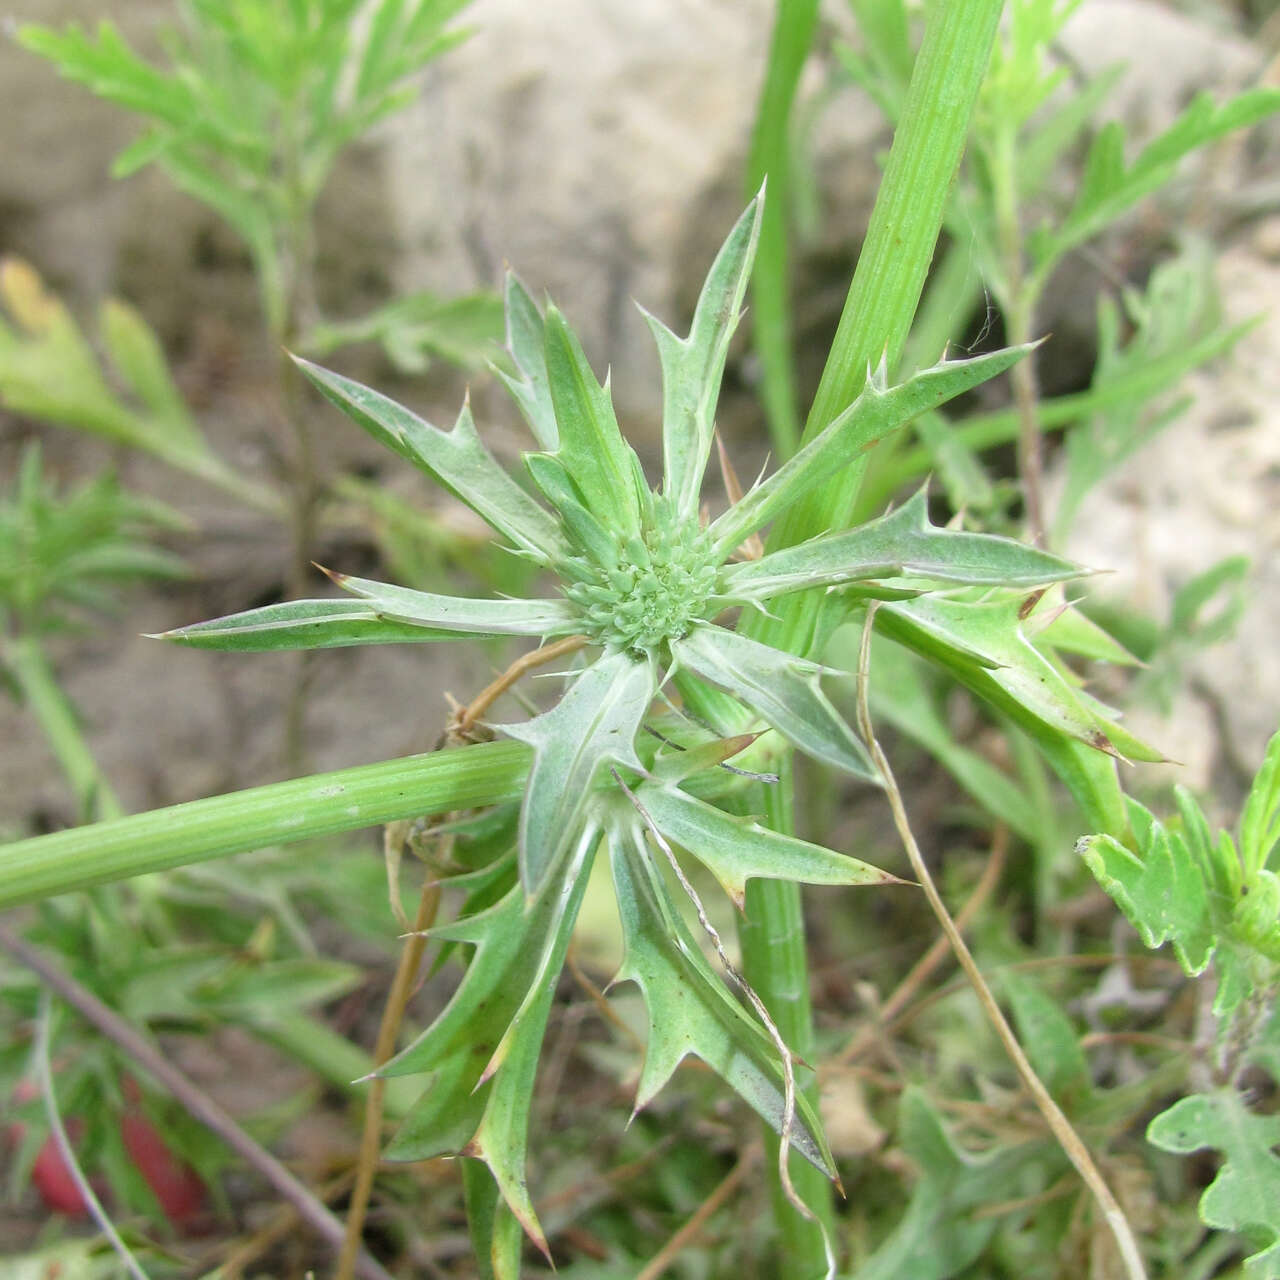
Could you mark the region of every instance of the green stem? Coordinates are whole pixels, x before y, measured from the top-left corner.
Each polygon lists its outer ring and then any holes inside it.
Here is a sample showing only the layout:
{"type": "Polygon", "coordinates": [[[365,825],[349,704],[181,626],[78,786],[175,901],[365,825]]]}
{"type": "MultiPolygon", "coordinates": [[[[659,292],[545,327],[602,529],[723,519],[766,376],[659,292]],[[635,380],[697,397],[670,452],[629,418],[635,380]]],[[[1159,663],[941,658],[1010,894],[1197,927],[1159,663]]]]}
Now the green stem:
{"type": "Polygon", "coordinates": [[[121,817],[124,811],[108,781],[101,771],[83,736],[78,715],[59,684],[39,641],[31,636],[21,636],[5,647],[5,663],[17,682],[25,704],[37,720],[72,789],[76,803],[78,820],[111,819],[121,817]]]}
{"type": "MultiPolygon", "coordinates": [[[[740,928],[744,976],[761,997],[785,1042],[799,1056],[812,1061],[814,1042],[808,976],[806,939],[799,886],[785,884],[793,892],[778,893],[779,882],[754,880],[747,884],[744,921],[740,928]]],[[[824,1275],[827,1261],[822,1226],[803,1217],[788,1200],[776,1171],[778,1139],[766,1126],[765,1141],[772,1158],[768,1163],[773,1172],[771,1192],[783,1274],[803,1280],[824,1275]]],[[[771,829],[794,835],[793,755],[789,752],[780,763],[778,784],[764,788],[764,817],[771,829]]],[[[831,1233],[834,1228],[833,1202],[827,1178],[818,1169],[804,1161],[793,1160],[790,1171],[795,1190],[831,1233]]],[[[817,1106],[817,1081],[811,1080],[802,1089],[817,1106]]]]}
{"type": "MultiPolygon", "coordinates": [[[[892,367],[901,354],[932,259],[951,185],[963,151],[971,117],[994,40],[1003,0],[970,0],[967,4],[936,3],[932,6],[877,200],[835,339],[805,426],[804,440],[812,439],[858,396],[870,367],[883,359],[892,367]]],[[[742,937],[747,976],[790,1043],[804,1054],[811,1038],[802,909],[799,886],[784,881],[759,881],[749,887],[742,937]]],[[[827,487],[807,495],[779,520],[770,536],[770,547],[787,546],[846,524],[857,498],[866,462],[854,461],[827,487]]],[[[779,619],[747,618],[744,628],[776,647],[803,654],[810,648],[820,600],[808,591],[788,602],[779,619]]],[[[814,1228],[787,1206],[778,1207],[784,1274],[800,1277],[824,1274],[825,1266],[815,1269],[814,1228]]],[[[796,1186],[819,1219],[830,1220],[831,1191],[802,1175],[796,1186]]],[[[793,802],[789,777],[770,791],[773,818],[786,824],[793,802]]]]}
{"type": "Polygon", "coordinates": [[[812,41],[818,7],[817,0],[778,0],[768,62],[757,113],[747,171],[748,195],[754,194],[767,176],[768,188],[752,282],[754,346],[761,363],[761,391],[773,447],[782,460],[794,453],[801,435],[796,400],[792,343],[792,322],[789,293],[787,218],[790,192],[790,119],[797,83],[812,41]]]}
{"type": "Polygon", "coordinates": [[[234,854],[382,824],[393,820],[495,804],[519,797],[527,769],[530,750],[522,744],[502,741],[409,757],[268,785],[22,840],[0,847],[0,909],[99,884],[234,854]]]}

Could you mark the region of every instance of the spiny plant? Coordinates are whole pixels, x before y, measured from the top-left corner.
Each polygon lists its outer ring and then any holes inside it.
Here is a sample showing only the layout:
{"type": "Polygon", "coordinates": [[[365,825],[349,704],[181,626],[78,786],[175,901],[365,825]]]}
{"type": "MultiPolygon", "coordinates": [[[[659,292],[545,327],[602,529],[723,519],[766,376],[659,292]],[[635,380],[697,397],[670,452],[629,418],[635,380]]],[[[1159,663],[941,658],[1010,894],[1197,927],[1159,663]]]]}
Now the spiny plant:
{"type": "Polygon", "coordinates": [[[1243,807],[1236,834],[1220,829],[1215,837],[1202,810],[1186,788],[1175,789],[1177,818],[1166,826],[1134,799],[1129,801],[1137,847],[1131,850],[1104,833],[1086,837],[1078,847],[1085,862],[1150,948],[1169,943],[1187,976],[1212,974],[1217,983],[1211,1004],[1217,1031],[1215,1042],[1202,1046],[1211,1087],[1177,1101],[1149,1122],[1147,1137],[1156,1146],[1185,1156],[1207,1147],[1225,1154],[1225,1162],[1200,1199],[1200,1216],[1207,1225],[1241,1233],[1257,1250],[1244,1262],[1247,1275],[1263,1280],[1280,1277],[1280,1160],[1274,1151],[1280,1139],[1280,1118],[1250,1104],[1248,1071],[1264,1071],[1280,1084],[1275,1004],[1280,978],[1280,736],[1273,736],[1243,807]]]}
{"type": "Polygon", "coordinates": [[[1026,354],[1026,347],[931,366],[893,387],[874,369],[857,399],[806,447],[708,523],[702,517],[702,484],[715,438],[713,411],[751,266],[763,208],[757,197],[740,218],[712,265],[685,339],[647,315],[663,363],[663,483],[652,491],[572,330],[552,304],[543,313],[514,275],[506,281],[507,335],[514,370],[501,375],[540,448],[525,455],[526,472],[546,506],[508,475],[483,446],[466,404],[451,432],[440,431],[380,394],[335,373],[299,362],[320,391],[370,434],[432,475],[488,521],[516,552],[555,573],[559,594],[545,599],[467,599],[435,595],[337,573],[330,575],[355,599],[311,599],[271,605],[171,631],[167,638],[200,648],[255,651],[442,639],[460,634],[531,636],[594,655],[573,670],[557,704],[530,720],[496,727],[533,750],[513,849],[476,873],[470,910],[432,935],[476,948],[461,985],[437,1021],[382,1069],[385,1075],[433,1072],[433,1082],[390,1146],[389,1157],[415,1160],[452,1151],[483,1160],[519,1224],[546,1250],[524,1177],[529,1103],[550,1002],[597,845],[607,848],[625,944],[622,978],[640,985],[649,1009],[649,1043],[636,1101],[643,1107],[690,1052],[711,1064],[781,1135],[784,1168],[789,1146],[834,1177],[817,1114],[795,1087],[791,1056],[759,1001],[729,968],[758,1017],[752,1018],[707,964],[670,891],[664,860],[695,900],[672,846],[701,860],[738,904],[754,876],[820,884],[885,884],[894,878],[867,864],[726,813],[692,792],[700,775],[746,748],[762,724],[810,756],[871,784],[878,778],[864,746],[822,692],[823,667],[720,625],[726,609],[767,610],[778,597],[815,588],[841,592],[843,600],[914,599],[935,588],[1033,589],[1078,576],[1076,566],[1000,536],[945,531],[929,524],[923,491],[883,519],[763,555],[746,554],[749,536],[905,422],[1004,371],[1026,354]],[[655,702],[669,685],[689,708],[729,695],[713,734],[674,714],[681,740],[644,734],[655,702]]]}

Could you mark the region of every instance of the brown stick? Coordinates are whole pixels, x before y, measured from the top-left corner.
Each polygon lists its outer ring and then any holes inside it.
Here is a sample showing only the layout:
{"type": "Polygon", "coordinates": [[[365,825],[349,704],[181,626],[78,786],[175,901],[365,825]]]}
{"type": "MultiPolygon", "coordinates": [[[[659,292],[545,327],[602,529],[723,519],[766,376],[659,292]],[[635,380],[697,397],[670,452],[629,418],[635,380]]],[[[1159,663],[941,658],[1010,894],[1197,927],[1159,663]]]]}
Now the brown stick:
{"type": "MultiPolygon", "coordinates": [[[[846,1066],[862,1055],[884,1032],[888,1023],[910,1002],[930,975],[952,951],[946,936],[939,935],[877,1011],[874,1022],[865,1024],[836,1060],[846,1066]]],[[[1008,847],[1008,829],[1001,822],[995,829],[990,856],[977,885],[955,918],[956,929],[963,931],[981,908],[998,881],[1004,865],[1008,847]]]]}
{"type": "Polygon", "coordinates": [[[914,872],[943,931],[986,1016],[1053,1135],[1094,1198],[1114,1238],[1128,1280],[1146,1280],[1146,1272],[1137,1243],[1128,1220],[1082,1140],[1040,1079],[1008,1022],[939,893],[911,829],[903,799],[887,758],[874,732],[867,695],[870,661],[870,646],[875,608],[874,601],[869,607],[860,650],[858,719],[862,735],[883,782],[896,828],[914,872]]]}
{"type": "MultiPolygon", "coordinates": [[[[41,953],[0,924],[0,947],[35,975],[169,1092],[192,1117],[204,1125],[266,1180],[279,1195],[295,1208],[298,1216],[336,1250],[343,1241],[343,1225],[287,1168],[255,1141],[223,1109],[173,1065],[123,1018],[41,953]]],[[[363,1253],[356,1261],[360,1275],[368,1280],[392,1280],[388,1272],[372,1257],[363,1253]]]]}

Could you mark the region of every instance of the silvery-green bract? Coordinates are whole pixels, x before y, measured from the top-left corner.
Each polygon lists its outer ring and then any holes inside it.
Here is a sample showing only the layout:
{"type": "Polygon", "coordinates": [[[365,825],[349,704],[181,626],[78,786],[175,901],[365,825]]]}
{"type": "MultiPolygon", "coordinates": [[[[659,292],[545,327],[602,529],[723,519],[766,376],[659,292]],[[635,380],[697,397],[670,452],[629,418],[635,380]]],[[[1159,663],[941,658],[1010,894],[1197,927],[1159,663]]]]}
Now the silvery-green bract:
{"type": "MultiPolygon", "coordinates": [[[[447,639],[461,635],[584,636],[590,661],[570,674],[560,700],[548,712],[500,730],[533,748],[508,890],[433,935],[476,948],[458,990],[431,1028],[383,1068],[386,1075],[431,1072],[431,1085],[387,1153],[407,1160],[457,1152],[486,1161],[507,1204],[533,1239],[546,1248],[523,1178],[528,1107],[552,995],[597,846],[608,850],[626,950],[619,978],[639,984],[649,1011],[649,1040],[636,1103],[643,1107],[689,1053],[704,1059],[776,1129],[784,1122],[784,1072],[767,1031],[725,987],[685,925],[654,855],[658,838],[702,860],[739,904],[748,878],[769,877],[821,884],[882,884],[893,878],[864,863],[730,815],[692,794],[685,784],[750,739],[678,752],[641,733],[661,688],[711,685],[743,709],[741,729],[769,727],[813,758],[875,783],[869,755],[820,688],[823,667],[749,638],[717,621],[734,607],[762,608],[791,591],[848,588],[906,603],[935,587],[1028,589],[1075,576],[1073,565],[1010,540],[931,527],[922,492],[882,519],[753,558],[737,558],[742,544],[799,497],[904,424],[1003,371],[1025,354],[1025,347],[936,365],[890,387],[883,369],[871,373],[859,397],[814,440],[714,520],[703,523],[701,487],[714,439],[716,401],[759,234],[761,197],[738,220],[708,273],[687,338],[647,315],[663,368],[663,476],[655,491],[615,419],[608,388],[597,381],[573,332],[553,305],[541,310],[514,275],[505,286],[509,370],[500,373],[538,444],[524,459],[530,488],[508,475],[482,444],[466,404],[451,431],[442,431],[368,387],[303,361],[299,364],[323,394],[370,434],[423,469],[481,515],[512,548],[556,575],[556,593],[536,600],[454,598],[338,575],[352,599],[298,601],[261,608],[171,632],[174,640],[211,649],[262,650],[447,639]]],[[[832,1166],[816,1115],[801,1095],[790,1141],[795,1150],[830,1174],[832,1166]]],[[[938,618],[905,616],[904,624],[941,640],[938,618]]]]}

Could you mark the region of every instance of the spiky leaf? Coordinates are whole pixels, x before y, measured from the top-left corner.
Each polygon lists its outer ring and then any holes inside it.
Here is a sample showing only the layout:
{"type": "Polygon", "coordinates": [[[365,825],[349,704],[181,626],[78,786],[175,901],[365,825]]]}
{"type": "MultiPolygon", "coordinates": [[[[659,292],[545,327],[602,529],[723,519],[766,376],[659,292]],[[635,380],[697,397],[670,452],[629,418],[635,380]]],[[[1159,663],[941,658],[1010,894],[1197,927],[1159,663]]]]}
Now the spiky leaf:
{"type": "Polygon", "coordinates": [[[464,405],[451,432],[436,428],[391,399],[363,385],[295,356],[295,362],[326,398],[383,445],[428,472],[515,544],[547,563],[568,553],[553,518],[513,481],[480,441],[468,405],[464,405]]]}
{"type": "Polygon", "coordinates": [[[1032,587],[1080,576],[1083,571],[1065,560],[1009,538],[939,529],[929,522],[926,489],[920,488],[899,510],[852,530],[825,535],[753,560],[727,566],[722,575],[722,593],[731,600],[764,600],[801,589],[892,577],[909,577],[970,584],[1032,587]]]}
{"type": "Polygon", "coordinates": [[[653,663],[619,652],[604,657],[580,674],[554,708],[528,722],[500,726],[504,733],[533,747],[534,755],[520,816],[520,872],[525,891],[531,896],[538,894],[576,833],[599,768],[610,762],[641,772],[642,768],[633,743],[658,686],[653,663]]]}
{"type": "Polygon", "coordinates": [[[620,433],[607,386],[599,385],[576,336],[556,307],[550,306],[545,317],[545,355],[552,402],[559,431],[559,446],[556,455],[574,479],[594,514],[610,527],[632,535],[640,531],[641,491],[647,492],[635,454],[620,433]]]}
{"type": "Polygon", "coordinates": [[[749,535],[781,513],[803,493],[822,484],[834,472],[921,413],[936,408],[1009,368],[1034,348],[1028,344],[965,360],[943,361],[890,389],[881,370],[869,377],[857,399],[818,436],[712,524],[710,531],[717,550],[726,557],[749,535]]]}
{"type": "Polygon", "coordinates": [[[870,781],[876,781],[877,774],[862,744],[827,699],[820,686],[822,667],[721,628],[708,624],[694,628],[689,635],[670,644],[675,663],[728,692],[807,754],[870,781]]]}
{"type": "Polygon", "coordinates": [[[738,322],[760,232],[764,206],[762,193],[750,202],[722,246],[706,278],[695,311],[689,335],[684,340],[650,314],[643,311],[658,348],[663,370],[663,406],[664,494],[684,519],[696,516],[703,476],[713,441],[716,406],[729,345],[738,322]]]}
{"type": "Polygon", "coordinates": [[[570,634],[575,630],[575,613],[564,600],[531,600],[468,598],[443,596],[343,574],[329,574],[338,585],[360,597],[382,618],[459,633],[547,636],[570,634]]]}
{"type": "Polygon", "coordinates": [[[160,633],[157,637],[195,648],[240,652],[262,652],[329,648],[388,643],[416,643],[458,638],[456,631],[384,617],[367,601],[342,599],[315,599],[284,602],[257,608],[160,633]]]}
{"type": "Polygon", "coordinates": [[[674,786],[645,785],[638,789],[638,797],[649,817],[666,838],[679,845],[709,868],[738,907],[743,907],[746,881],[756,878],[777,879],[817,885],[862,885],[901,883],[896,877],[867,863],[772,830],[748,818],[734,816],[701,801],[674,786]]]}
{"type": "MultiPolygon", "coordinates": [[[[634,980],[641,988],[648,1012],[649,1038],[636,1100],[637,1111],[647,1105],[687,1055],[692,1054],[706,1062],[778,1132],[784,1118],[784,1085],[775,1047],[763,1028],[734,1000],[709,965],[671,905],[638,825],[620,825],[610,833],[610,857],[625,946],[624,961],[615,981],[634,980]]],[[[830,1177],[835,1171],[816,1115],[802,1094],[796,1098],[796,1121],[791,1137],[793,1148],[830,1177]]]]}
{"type": "Polygon", "coordinates": [[[516,367],[516,377],[499,370],[499,375],[516,402],[541,448],[553,453],[559,446],[559,431],[547,373],[544,320],[534,300],[513,272],[507,272],[505,298],[507,347],[516,367]]]}

